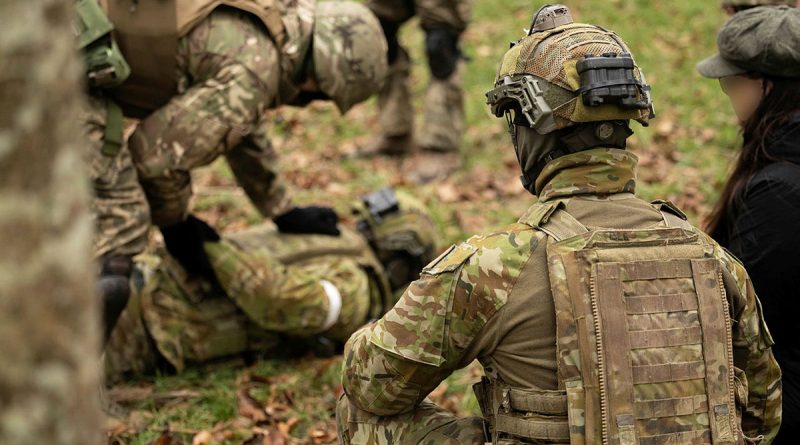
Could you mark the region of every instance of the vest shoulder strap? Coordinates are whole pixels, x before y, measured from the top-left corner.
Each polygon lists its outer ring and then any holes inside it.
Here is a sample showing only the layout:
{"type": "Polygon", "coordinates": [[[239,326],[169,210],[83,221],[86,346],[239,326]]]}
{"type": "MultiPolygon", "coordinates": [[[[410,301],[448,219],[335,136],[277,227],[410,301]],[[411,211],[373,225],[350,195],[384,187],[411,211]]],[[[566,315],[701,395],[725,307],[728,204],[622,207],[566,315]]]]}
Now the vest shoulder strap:
{"type": "Polygon", "coordinates": [[[538,202],[533,205],[519,221],[520,223],[528,225],[544,232],[557,241],[559,241],[590,232],[587,228],[571,215],[564,210],[564,202],[559,200],[554,201],[538,202]]]}
{"type": "Polygon", "coordinates": [[[687,215],[682,211],[672,202],[665,200],[656,200],[651,203],[661,214],[666,227],[673,228],[680,228],[688,230],[693,230],[692,226],[688,221],[687,215]]]}

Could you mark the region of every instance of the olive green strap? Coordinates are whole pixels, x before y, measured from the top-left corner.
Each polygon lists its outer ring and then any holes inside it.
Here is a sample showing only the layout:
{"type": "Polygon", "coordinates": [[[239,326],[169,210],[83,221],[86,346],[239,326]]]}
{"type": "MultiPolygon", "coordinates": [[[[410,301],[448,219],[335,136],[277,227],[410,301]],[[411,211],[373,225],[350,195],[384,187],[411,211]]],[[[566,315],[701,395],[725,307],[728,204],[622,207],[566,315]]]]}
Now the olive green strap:
{"type": "Polygon", "coordinates": [[[102,150],[102,154],[109,157],[116,157],[119,153],[122,147],[124,137],[123,135],[124,117],[121,107],[112,100],[106,100],[106,108],[107,112],[104,137],[102,150]]]}
{"type": "Polygon", "coordinates": [[[550,419],[540,418],[536,419],[519,417],[500,413],[496,415],[495,424],[496,432],[509,434],[513,436],[542,441],[547,442],[560,442],[569,443],[570,438],[569,431],[569,425],[566,419],[561,420],[556,418],[550,419]]]}
{"type": "Polygon", "coordinates": [[[515,411],[528,412],[552,416],[567,416],[567,399],[565,391],[525,390],[509,388],[508,392],[510,408],[515,411]]]}

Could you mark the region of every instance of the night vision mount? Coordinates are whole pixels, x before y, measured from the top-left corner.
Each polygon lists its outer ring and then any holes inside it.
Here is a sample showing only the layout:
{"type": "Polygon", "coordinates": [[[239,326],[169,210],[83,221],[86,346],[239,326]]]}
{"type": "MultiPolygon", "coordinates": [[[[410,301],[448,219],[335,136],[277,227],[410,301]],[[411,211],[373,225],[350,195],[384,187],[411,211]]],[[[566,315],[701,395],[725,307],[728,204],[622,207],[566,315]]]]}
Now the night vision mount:
{"type": "Polygon", "coordinates": [[[633,109],[638,110],[651,109],[651,117],[654,117],[653,107],[649,85],[637,79],[634,72],[635,64],[631,54],[627,53],[618,54],[612,53],[607,53],[599,56],[587,55],[577,62],[577,71],[580,77],[581,87],[579,92],[586,107],[595,107],[605,105],[615,105],[625,109],[633,109]]]}

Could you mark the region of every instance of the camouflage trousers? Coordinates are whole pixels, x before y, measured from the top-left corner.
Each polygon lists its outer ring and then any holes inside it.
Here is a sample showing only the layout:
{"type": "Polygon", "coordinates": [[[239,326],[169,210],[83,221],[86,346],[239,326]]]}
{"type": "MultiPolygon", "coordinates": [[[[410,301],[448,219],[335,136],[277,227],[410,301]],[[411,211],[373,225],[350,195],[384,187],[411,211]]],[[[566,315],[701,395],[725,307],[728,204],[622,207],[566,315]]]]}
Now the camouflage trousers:
{"type": "Polygon", "coordinates": [[[337,246],[347,246],[352,252],[369,248],[355,231],[344,229],[340,238],[317,235],[286,235],[266,226],[225,237],[220,243],[206,243],[206,249],[214,268],[228,296],[210,294],[202,281],[190,276],[162,249],[137,257],[137,268],[142,274],[133,296],[112,333],[105,351],[106,376],[112,380],[119,380],[129,374],[145,374],[153,372],[156,363],[162,358],[180,372],[190,365],[251,354],[267,355],[285,350],[290,339],[313,339],[319,337],[341,344],[365,322],[376,295],[376,278],[367,271],[364,259],[352,254],[335,254],[337,246]],[[338,297],[338,307],[333,307],[332,292],[338,297]],[[316,251],[304,255],[309,248],[316,251]]]}
{"type": "MultiPolygon", "coordinates": [[[[431,78],[423,99],[424,117],[416,138],[418,145],[423,148],[438,151],[457,151],[461,144],[461,137],[464,127],[463,80],[463,62],[459,62],[459,66],[454,73],[445,79],[431,78]]],[[[411,90],[410,86],[411,62],[407,51],[401,47],[396,60],[392,63],[387,81],[378,96],[379,100],[381,132],[384,137],[397,137],[413,134],[413,120],[415,115],[411,101],[411,90]]],[[[367,4],[380,18],[397,23],[406,21],[415,14],[419,16],[422,27],[441,26],[460,32],[466,28],[471,12],[471,1],[418,0],[414,2],[372,0],[367,4]]]]}
{"type": "MultiPolygon", "coordinates": [[[[283,235],[270,231],[252,230],[217,243],[206,243],[206,250],[219,281],[230,297],[249,319],[262,329],[298,337],[310,337],[324,332],[326,338],[343,343],[366,321],[371,302],[371,280],[357,259],[341,255],[315,255],[289,265],[280,261],[277,248],[269,249],[267,244],[279,239],[280,249],[294,251],[297,256],[309,245],[328,242],[323,235],[283,235]]],[[[332,241],[345,245],[359,246],[359,234],[345,228],[340,238],[332,241]]]]}
{"type": "Polygon", "coordinates": [[[91,176],[94,194],[91,207],[96,229],[93,246],[93,253],[96,259],[106,255],[133,256],[143,251],[146,245],[150,219],[149,208],[143,191],[139,184],[128,148],[124,143],[116,155],[106,155],[101,152],[103,148],[107,115],[105,98],[93,95],[88,98],[88,103],[81,116],[89,143],[86,147],[85,158],[91,167],[91,176]]]}
{"type": "Polygon", "coordinates": [[[423,401],[414,411],[396,416],[377,416],[358,409],[350,403],[344,394],[338,402],[336,414],[339,443],[346,445],[484,445],[485,439],[482,419],[478,417],[458,417],[427,400],[423,401]]]}
{"type": "Polygon", "coordinates": [[[461,32],[466,29],[471,18],[472,0],[368,0],[367,5],[380,19],[397,23],[404,22],[415,16],[419,17],[421,26],[425,28],[436,26],[443,26],[461,32]]]}
{"type": "Polygon", "coordinates": [[[276,167],[276,157],[266,133],[265,112],[276,100],[279,87],[279,53],[266,31],[245,13],[221,8],[214,12],[178,42],[179,93],[165,105],[141,121],[129,141],[132,156],[151,208],[153,223],[162,227],[177,223],[185,219],[191,195],[191,170],[209,164],[224,155],[239,184],[262,214],[267,218],[281,213],[291,206],[285,186],[279,179],[276,167]]]}

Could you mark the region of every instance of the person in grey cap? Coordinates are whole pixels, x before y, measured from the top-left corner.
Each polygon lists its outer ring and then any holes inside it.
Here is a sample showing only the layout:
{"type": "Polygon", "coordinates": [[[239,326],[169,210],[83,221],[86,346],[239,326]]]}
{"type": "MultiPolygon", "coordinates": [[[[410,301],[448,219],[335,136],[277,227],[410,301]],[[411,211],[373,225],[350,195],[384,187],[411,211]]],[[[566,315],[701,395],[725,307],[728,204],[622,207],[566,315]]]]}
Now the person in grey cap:
{"type": "Polygon", "coordinates": [[[780,6],[778,5],[796,6],[800,5],[800,0],[722,0],[722,7],[727,13],[731,15],[744,10],[761,6],[780,6]]]}
{"type": "Polygon", "coordinates": [[[700,62],[697,67],[702,76],[719,79],[723,90],[729,97],[742,127],[743,145],[732,172],[706,228],[712,236],[742,261],[749,272],[756,292],[763,304],[764,316],[776,343],[772,349],[783,371],[783,423],[774,444],[796,444],[800,433],[800,347],[796,327],[800,304],[797,294],[800,283],[800,238],[796,235],[800,224],[800,10],[785,6],[748,9],[733,16],[720,32],[718,38],[719,54],[700,62]]]}

